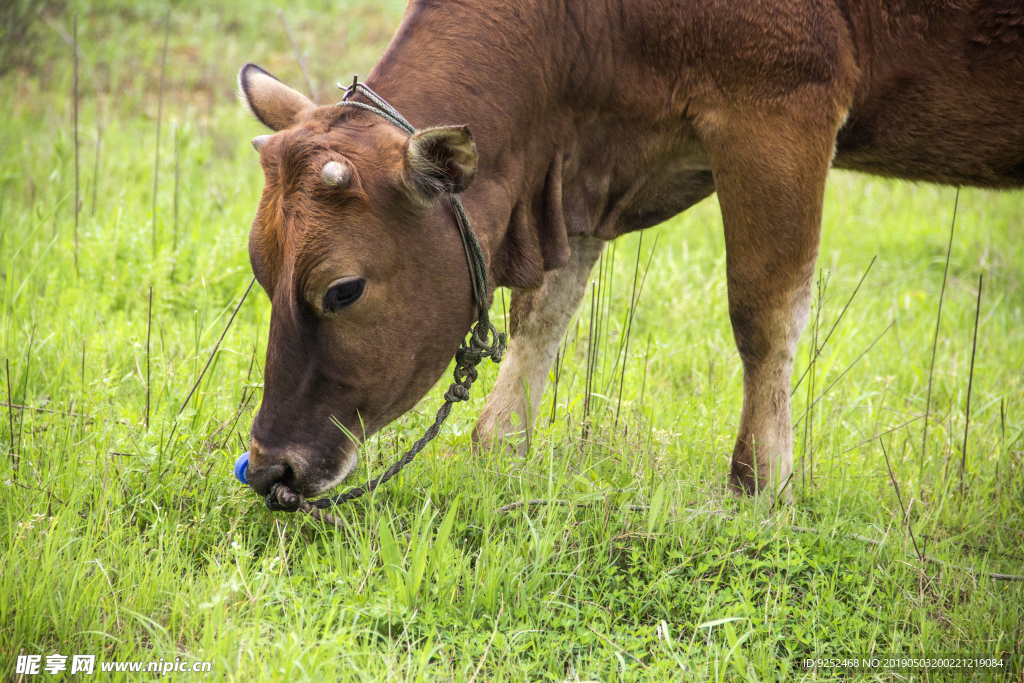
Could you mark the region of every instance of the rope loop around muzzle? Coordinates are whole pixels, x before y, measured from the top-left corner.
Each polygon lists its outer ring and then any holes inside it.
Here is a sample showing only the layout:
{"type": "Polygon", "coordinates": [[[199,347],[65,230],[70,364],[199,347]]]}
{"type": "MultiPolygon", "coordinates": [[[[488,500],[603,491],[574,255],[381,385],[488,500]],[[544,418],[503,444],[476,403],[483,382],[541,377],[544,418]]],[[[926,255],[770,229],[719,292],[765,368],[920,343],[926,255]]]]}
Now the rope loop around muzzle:
{"type": "MultiPolygon", "coordinates": [[[[444,395],[444,402],[437,411],[434,422],[400,459],[388,467],[382,474],[360,486],[335,496],[310,501],[280,482],[273,483],[265,499],[266,507],[272,511],[293,512],[302,511],[336,526],[338,521],[322,510],[352,500],[372,491],[402,470],[436,436],[449,414],[454,403],[468,400],[471,387],[478,377],[477,365],[486,357],[496,364],[501,362],[506,346],[506,335],[498,331],[489,319],[489,288],[486,260],[461,201],[457,195],[451,194],[449,199],[466,256],[474,298],[477,305],[477,319],[470,331],[468,339],[463,341],[455,355],[454,380],[444,395]]],[[[417,131],[401,114],[366,85],[355,78],[352,85],[345,89],[344,99],[335,106],[352,106],[373,112],[410,134],[417,131]],[[348,99],[355,94],[362,94],[371,104],[348,99]]]]}

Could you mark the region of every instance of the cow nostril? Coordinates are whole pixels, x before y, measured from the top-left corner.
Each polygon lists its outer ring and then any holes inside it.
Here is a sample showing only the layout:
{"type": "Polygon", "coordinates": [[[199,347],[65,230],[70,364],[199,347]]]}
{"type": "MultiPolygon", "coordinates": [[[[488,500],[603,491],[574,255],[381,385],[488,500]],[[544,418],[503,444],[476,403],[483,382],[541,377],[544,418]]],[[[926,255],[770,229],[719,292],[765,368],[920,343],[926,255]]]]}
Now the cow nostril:
{"type": "Polygon", "coordinates": [[[276,481],[281,483],[290,487],[294,487],[295,483],[295,479],[293,469],[289,463],[284,463],[283,466],[282,472],[276,481]]]}
{"type": "Polygon", "coordinates": [[[258,459],[254,453],[246,466],[241,465],[245,457],[239,459],[239,463],[236,463],[236,469],[241,469],[246,482],[252,489],[262,496],[267,494],[271,486],[276,483],[286,484],[290,487],[294,485],[294,473],[292,468],[288,463],[280,461],[265,464],[261,461],[265,459],[265,453],[260,453],[258,459]]]}

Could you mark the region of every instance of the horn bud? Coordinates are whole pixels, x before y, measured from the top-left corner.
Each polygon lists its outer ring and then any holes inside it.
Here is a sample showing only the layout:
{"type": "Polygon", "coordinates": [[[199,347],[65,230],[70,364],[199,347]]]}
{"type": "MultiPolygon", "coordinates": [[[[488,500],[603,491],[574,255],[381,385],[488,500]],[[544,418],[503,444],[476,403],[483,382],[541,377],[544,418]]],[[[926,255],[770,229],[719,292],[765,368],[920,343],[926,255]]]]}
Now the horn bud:
{"type": "Polygon", "coordinates": [[[252,139],[252,145],[257,152],[260,152],[269,140],[271,136],[269,135],[261,135],[252,139]]]}
{"type": "Polygon", "coordinates": [[[322,178],[326,185],[336,188],[340,188],[348,185],[351,177],[351,173],[347,165],[336,161],[330,161],[323,166],[322,173],[322,178]]]}

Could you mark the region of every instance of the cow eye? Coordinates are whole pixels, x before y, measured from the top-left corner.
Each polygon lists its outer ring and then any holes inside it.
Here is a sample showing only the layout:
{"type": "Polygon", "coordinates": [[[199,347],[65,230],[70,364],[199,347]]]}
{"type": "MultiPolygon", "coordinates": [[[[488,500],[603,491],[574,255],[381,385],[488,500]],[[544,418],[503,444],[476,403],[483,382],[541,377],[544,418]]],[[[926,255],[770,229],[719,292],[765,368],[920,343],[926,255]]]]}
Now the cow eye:
{"type": "Polygon", "coordinates": [[[331,312],[336,311],[355,302],[360,297],[364,290],[365,286],[365,279],[361,278],[346,278],[334,282],[330,286],[324,296],[323,303],[323,309],[327,312],[331,312]]]}

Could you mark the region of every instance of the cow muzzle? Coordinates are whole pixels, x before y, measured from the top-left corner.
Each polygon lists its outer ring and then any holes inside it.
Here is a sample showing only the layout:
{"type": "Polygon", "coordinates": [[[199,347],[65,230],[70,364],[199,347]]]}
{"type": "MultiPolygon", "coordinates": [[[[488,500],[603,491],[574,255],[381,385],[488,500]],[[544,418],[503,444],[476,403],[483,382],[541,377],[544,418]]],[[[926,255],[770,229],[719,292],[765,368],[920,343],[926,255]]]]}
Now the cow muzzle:
{"type": "Polygon", "coordinates": [[[358,460],[356,447],[352,444],[346,444],[328,457],[321,455],[290,450],[279,452],[272,452],[263,448],[253,439],[251,449],[237,459],[234,470],[236,478],[242,483],[249,486],[261,496],[266,496],[275,484],[280,484],[304,496],[312,496],[327,490],[342,482],[354,471],[358,460]]]}

